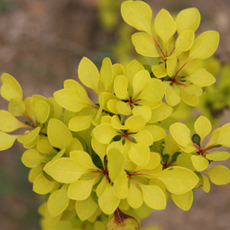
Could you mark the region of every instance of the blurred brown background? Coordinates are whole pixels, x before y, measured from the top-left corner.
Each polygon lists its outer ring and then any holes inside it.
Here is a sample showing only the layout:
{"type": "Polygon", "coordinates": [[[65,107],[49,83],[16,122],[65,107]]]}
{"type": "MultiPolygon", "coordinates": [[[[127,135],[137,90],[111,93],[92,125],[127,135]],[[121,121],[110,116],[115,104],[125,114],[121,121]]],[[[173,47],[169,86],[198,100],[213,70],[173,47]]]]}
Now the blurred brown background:
{"type": "MultiPolygon", "coordinates": [[[[20,83],[24,91],[24,97],[34,94],[39,94],[49,97],[55,91],[62,88],[63,80],[70,78],[77,79],[77,69],[80,59],[84,56],[88,57],[99,66],[103,58],[109,56],[113,62],[121,61],[126,62],[135,54],[130,38],[124,31],[131,33],[132,29],[124,24],[121,18],[119,9],[121,0],[0,0],[0,72],[6,72],[14,76],[20,83]]],[[[19,144],[15,144],[14,148],[0,153],[0,230],[39,230],[39,217],[37,213],[37,209],[41,198],[32,192],[32,186],[27,181],[28,169],[23,166],[20,160],[23,150],[19,144]]],[[[177,230],[181,229],[190,230],[230,230],[230,185],[224,186],[212,186],[211,192],[207,194],[200,190],[196,192],[193,206],[189,212],[180,211],[173,203],[169,203],[167,209],[163,211],[154,211],[145,224],[153,223],[160,226],[165,230],[177,230]]],[[[172,12],[176,13],[185,8],[196,7],[201,11],[201,23],[198,32],[202,32],[206,30],[216,30],[220,32],[220,45],[215,55],[224,63],[230,61],[230,0],[148,0],[155,16],[162,7],[172,12]]],[[[0,97],[0,109],[7,109],[7,102],[0,97]]],[[[225,113],[224,121],[230,120],[225,113]]]]}

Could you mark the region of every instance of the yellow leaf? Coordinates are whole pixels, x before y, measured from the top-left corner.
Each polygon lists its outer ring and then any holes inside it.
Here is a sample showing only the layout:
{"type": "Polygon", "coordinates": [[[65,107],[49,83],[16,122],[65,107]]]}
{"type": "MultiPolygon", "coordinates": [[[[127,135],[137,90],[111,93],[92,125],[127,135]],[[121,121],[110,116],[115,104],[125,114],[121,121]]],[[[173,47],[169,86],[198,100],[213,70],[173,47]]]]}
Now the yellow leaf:
{"type": "Polygon", "coordinates": [[[37,121],[40,123],[45,123],[47,120],[49,116],[50,112],[50,108],[49,104],[44,101],[38,101],[35,106],[35,112],[34,110],[36,117],[37,121]]]}
{"type": "Polygon", "coordinates": [[[149,146],[153,144],[153,138],[150,132],[146,130],[143,130],[135,134],[131,134],[130,136],[134,138],[137,143],[144,143],[148,145],[149,146]]]}
{"type": "Polygon", "coordinates": [[[26,135],[22,135],[17,138],[18,142],[23,143],[25,145],[31,145],[31,147],[35,145],[39,137],[40,129],[40,127],[36,127],[35,129],[30,132],[25,134],[26,135]]]}
{"type": "Polygon", "coordinates": [[[75,209],[77,213],[77,214],[81,221],[84,221],[91,217],[96,211],[98,206],[94,201],[90,195],[87,199],[80,201],[76,201],[75,209]]]}
{"type": "Polygon", "coordinates": [[[90,156],[87,152],[79,150],[75,150],[70,152],[70,158],[74,159],[80,164],[82,168],[89,170],[98,170],[98,169],[94,164],[91,157],[90,156]]]}
{"type": "Polygon", "coordinates": [[[82,145],[80,141],[76,138],[73,138],[70,142],[67,149],[69,153],[70,152],[76,150],[82,150],[83,151],[84,150],[82,145]]]}
{"type": "Polygon", "coordinates": [[[25,104],[21,99],[17,98],[12,98],[14,99],[11,99],[8,105],[8,108],[9,112],[15,116],[25,116],[25,104]]]}
{"type": "Polygon", "coordinates": [[[185,211],[187,211],[191,208],[193,201],[193,193],[194,192],[190,191],[184,194],[179,195],[173,194],[171,194],[171,197],[175,204],[180,208],[185,211]]]}
{"type": "Polygon", "coordinates": [[[160,106],[152,110],[152,114],[150,120],[149,119],[148,123],[156,123],[156,122],[164,120],[172,114],[173,110],[173,108],[165,103],[163,101],[160,106]]]}
{"type": "Polygon", "coordinates": [[[201,87],[209,86],[215,83],[216,81],[215,77],[206,70],[207,69],[202,68],[195,71],[195,72],[185,78],[189,81],[196,85],[200,86],[201,87]]]}
{"type": "Polygon", "coordinates": [[[84,108],[89,106],[92,104],[86,102],[82,100],[77,91],[70,88],[65,88],[67,89],[62,89],[57,91],[53,94],[56,101],[59,105],[68,110],[72,112],[78,112],[84,108]]]}
{"type": "Polygon", "coordinates": [[[18,120],[9,112],[4,110],[0,110],[0,130],[4,132],[11,132],[16,130],[20,128],[29,128],[31,127],[25,124],[24,124],[18,120]]]}
{"type": "Polygon", "coordinates": [[[113,71],[113,78],[114,80],[116,76],[120,75],[124,75],[124,71],[125,73],[123,65],[117,63],[112,65],[113,71]]]}
{"type": "Polygon", "coordinates": [[[171,83],[166,83],[165,97],[167,104],[171,106],[175,106],[175,105],[179,104],[180,100],[181,100],[179,95],[178,94],[175,90],[175,86],[172,87],[170,84],[171,83]]]}
{"type": "Polygon", "coordinates": [[[226,160],[230,158],[230,154],[229,152],[225,152],[215,151],[214,152],[207,154],[206,153],[206,158],[210,160],[217,161],[221,161],[226,160]]]}
{"type": "Polygon", "coordinates": [[[57,182],[51,181],[49,181],[43,174],[43,173],[36,177],[36,178],[33,184],[33,190],[35,193],[43,195],[49,193],[54,187],[56,183],[57,182]]]}
{"type": "Polygon", "coordinates": [[[112,116],[111,123],[114,129],[127,130],[127,128],[123,125],[122,125],[120,120],[117,115],[113,115],[115,116],[112,116]]]}
{"type": "Polygon", "coordinates": [[[160,127],[156,125],[148,125],[143,129],[149,131],[152,135],[154,143],[156,141],[158,141],[164,138],[166,135],[165,131],[160,127]]]}
{"type": "Polygon", "coordinates": [[[140,1],[125,1],[127,2],[123,2],[121,6],[121,14],[123,18],[126,23],[132,26],[138,30],[145,31],[151,34],[151,30],[150,26],[152,18],[152,11],[150,7],[147,3],[140,1]]]}
{"type": "Polygon", "coordinates": [[[113,138],[114,137],[118,134],[112,126],[111,124],[105,123],[104,124],[98,125],[98,126],[94,128],[93,133],[93,135],[98,142],[102,144],[109,144],[113,138]]]}
{"type": "Polygon", "coordinates": [[[175,43],[175,49],[173,54],[176,53],[178,52],[176,51],[180,51],[184,52],[187,51],[192,47],[194,40],[195,34],[194,36],[194,31],[192,30],[186,30],[182,32],[178,37],[175,43]]]}
{"type": "Polygon", "coordinates": [[[68,158],[62,157],[48,164],[44,167],[44,171],[47,173],[57,181],[61,183],[73,183],[75,182],[86,172],[76,160],[68,158]]]}
{"type": "Polygon", "coordinates": [[[182,88],[181,86],[181,98],[183,101],[184,102],[189,105],[191,106],[195,106],[197,105],[199,101],[199,97],[197,95],[193,94],[192,95],[187,93],[184,88],[184,87],[182,88]]]}
{"type": "Polygon", "coordinates": [[[202,116],[201,116],[195,121],[194,126],[194,128],[197,134],[200,136],[201,140],[201,147],[203,142],[203,141],[205,137],[209,135],[212,129],[212,126],[210,122],[206,117],[202,116]]]}
{"type": "Polygon", "coordinates": [[[154,28],[157,34],[162,40],[164,44],[164,46],[175,33],[177,27],[175,22],[170,14],[167,10],[163,9],[161,9],[155,18],[154,24],[154,28]]]}
{"type": "Polygon", "coordinates": [[[144,69],[143,65],[136,60],[135,59],[131,61],[125,68],[125,75],[128,79],[130,85],[132,85],[133,78],[137,72],[141,71],[139,70],[144,70],[144,69]]]}
{"type": "Polygon", "coordinates": [[[105,188],[101,195],[100,195],[98,199],[98,203],[101,209],[104,213],[109,215],[113,213],[119,205],[120,199],[116,197],[112,187],[109,183],[107,183],[105,188]]]}
{"type": "Polygon", "coordinates": [[[172,77],[175,71],[177,64],[177,58],[175,57],[171,57],[173,58],[168,58],[167,61],[167,75],[170,77],[172,77]]]}
{"type": "Polygon", "coordinates": [[[187,126],[181,123],[177,122],[173,124],[170,127],[170,132],[173,137],[178,144],[185,147],[190,143],[191,143],[190,135],[190,131],[187,127],[187,126]]]}
{"type": "Polygon", "coordinates": [[[78,69],[78,75],[80,80],[83,84],[89,88],[93,89],[98,95],[99,91],[98,93],[99,80],[99,76],[100,78],[99,72],[97,68],[92,61],[85,57],[83,57],[79,64],[78,69]]]}
{"type": "Polygon", "coordinates": [[[224,166],[220,165],[216,166],[215,166],[209,169],[207,169],[204,171],[208,174],[210,181],[211,179],[211,182],[217,185],[224,185],[229,183],[230,181],[230,172],[228,168],[224,166]]]}
{"type": "Polygon", "coordinates": [[[20,135],[11,135],[0,131],[0,151],[1,151],[11,148],[15,141],[20,135]]]}
{"type": "Polygon", "coordinates": [[[61,149],[68,146],[68,145],[72,139],[72,134],[69,129],[68,129],[64,123],[57,119],[52,118],[52,119],[49,120],[47,131],[48,139],[53,146],[61,149]]]}
{"type": "Polygon", "coordinates": [[[124,170],[125,160],[125,156],[122,152],[115,148],[112,148],[111,150],[110,148],[107,154],[108,160],[108,164],[109,178],[114,182],[116,180],[120,177],[124,170]]]}
{"type": "Polygon", "coordinates": [[[188,192],[194,188],[197,184],[199,181],[199,179],[197,175],[190,170],[182,167],[177,166],[173,166],[166,169],[165,169],[156,175],[154,176],[158,179],[162,181],[165,185],[168,191],[174,194],[183,194],[188,192]]]}
{"type": "Polygon", "coordinates": [[[165,65],[164,61],[163,63],[155,65],[152,65],[151,69],[153,73],[156,78],[162,78],[166,76],[167,74],[167,70],[165,66],[165,65]]]}
{"type": "Polygon", "coordinates": [[[33,168],[37,166],[41,163],[44,158],[36,149],[28,149],[30,150],[26,150],[23,154],[21,160],[24,165],[30,168],[33,168]]]}
{"type": "Polygon", "coordinates": [[[128,80],[126,76],[122,75],[115,77],[114,86],[114,90],[117,97],[121,99],[125,99],[124,100],[129,98],[128,91],[127,92],[128,86],[128,80]]]}
{"type": "Polygon", "coordinates": [[[191,159],[194,167],[196,171],[201,172],[199,171],[204,171],[209,165],[209,161],[204,157],[200,155],[199,156],[197,155],[192,155],[191,159]]]}
{"type": "Polygon", "coordinates": [[[20,85],[16,79],[10,75],[6,73],[3,73],[1,76],[2,85],[1,88],[0,93],[1,91],[1,96],[5,99],[9,101],[12,99],[17,98],[21,100],[22,100],[23,96],[23,93],[20,85]]]}
{"type": "Polygon", "coordinates": [[[215,31],[207,31],[203,33],[197,38],[196,38],[195,42],[194,42],[192,47],[189,52],[189,58],[192,59],[206,59],[210,57],[216,50],[218,46],[219,42],[219,33],[215,31]]]}
{"type": "Polygon", "coordinates": [[[95,182],[95,179],[91,179],[93,180],[79,180],[74,183],[70,184],[68,190],[68,196],[70,199],[77,200],[83,200],[87,199],[90,195],[92,191],[92,188],[95,182]]]}
{"type": "Polygon", "coordinates": [[[68,125],[70,130],[76,132],[88,129],[91,125],[93,119],[96,115],[97,110],[91,107],[86,107],[88,108],[85,108],[79,113],[75,116],[69,121],[69,125],[68,125]]]}
{"type": "Polygon", "coordinates": [[[124,170],[122,174],[114,183],[114,192],[117,197],[121,199],[123,199],[127,198],[129,190],[128,185],[128,177],[126,172],[124,170]]]}
{"type": "Polygon", "coordinates": [[[70,79],[64,81],[64,88],[67,89],[72,89],[78,92],[79,97],[86,103],[84,104],[93,104],[91,105],[95,104],[89,99],[87,92],[83,86],[78,82],[74,80],[70,79]]]}
{"type": "Polygon", "coordinates": [[[181,166],[185,168],[192,170],[190,171],[195,171],[195,169],[191,160],[192,155],[189,153],[181,153],[177,158],[176,164],[177,166],[181,166]]]}
{"type": "Polygon", "coordinates": [[[109,144],[102,144],[98,142],[95,138],[92,138],[91,142],[93,150],[95,151],[100,158],[103,163],[104,159],[105,154],[106,156],[106,152],[108,145],[109,144]]]}
{"type": "Polygon", "coordinates": [[[102,66],[100,70],[100,80],[103,84],[105,89],[105,91],[109,91],[111,87],[113,78],[113,71],[112,64],[110,58],[104,58],[102,62],[102,66]]]}
{"type": "Polygon", "coordinates": [[[201,175],[203,179],[203,186],[201,188],[207,193],[211,192],[210,191],[210,184],[209,180],[205,175],[201,174],[201,175]]]}
{"type": "Polygon", "coordinates": [[[135,48],[136,52],[144,56],[151,57],[159,57],[159,54],[156,48],[155,43],[152,37],[148,33],[142,32],[136,32],[138,33],[134,33],[131,38],[132,38],[132,42],[135,48]]]}
{"type": "Polygon", "coordinates": [[[135,209],[140,207],[141,206],[143,202],[143,198],[142,193],[132,181],[130,181],[129,194],[128,192],[127,200],[130,206],[135,209]]]}
{"type": "Polygon", "coordinates": [[[146,185],[140,184],[141,190],[142,190],[143,198],[144,201],[150,208],[158,210],[162,210],[165,209],[167,203],[166,199],[165,194],[160,187],[159,187],[155,185],[146,185]]]}
{"type": "Polygon", "coordinates": [[[125,126],[129,131],[130,132],[138,132],[140,131],[145,127],[146,123],[144,118],[142,117],[144,116],[138,115],[134,115],[136,116],[132,116],[128,118],[125,122],[125,126]]]}
{"type": "Polygon", "coordinates": [[[129,150],[128,154],[132,162],[136,164],[136,165],[143,166],[147,164],[149,162],[150,154],[149,148],[147,144],[143,143],[131,143],[131,148],[129,150]]]}
{"type": "Polygon", "coordinates": [[[200,15],[199,11],[195,8],[187,8],[189,9],[185,9],[181,11],[180,11],[176,18],[177,28],[178,34],[181,34],[183,31],[188,30],[192,30],[195,32],[198,27],[200,23],[200,15]]]}
{"type": "Polygon", "coordinates": [[[217,142],[217,144],[220,144],[226,147],[230,147],[230,123],[228,123],[224,125],[220,128],[219,135],[217,142]]]}
{"type": "Polygon", "coordinates": [[[42,165],[40,165],[36,167],[31,169],[29,173],[28,178],[29,182],[33,183],[37,176],[38,176],[44,172],[42,171],[44,166],[45,165],[40,164],[42,165]]]}
{"type": "Polygon", "coordinates": [[[62,116],[63,109],[55,100],[53,97],[49,97],[48,99],[50,103],[51,102],[52,103],[53,111],[52,118],[58,118],[56,119],[60,118],[61,114],[62,116]]]}
{"type": "Polygon", "coordinates": [[[151,113],[151,108],[148,106],[134,106],[133,110],[132,111],[133,115],[142,115],[144,118],[147,123],[150,119],[152,112],[151,113]]]}
{"type": "Polygon", "coordinates": [[[127,116],[131,114],[131,109],[130,105],[126,102],[122,101],[117,101],[116,105],[116,109],[120,115],[121,114],[127,116]]]}
{"type": "Polygon", "coordinates": [[[61,188],[51,193],[51,194],[48,199],[47,203],[47,207],[51,216],[57,216],[63,212],[67,207],[69,203],[69,198],[67,196],[67,191],[68,185],[63,185],[61,188]]]}

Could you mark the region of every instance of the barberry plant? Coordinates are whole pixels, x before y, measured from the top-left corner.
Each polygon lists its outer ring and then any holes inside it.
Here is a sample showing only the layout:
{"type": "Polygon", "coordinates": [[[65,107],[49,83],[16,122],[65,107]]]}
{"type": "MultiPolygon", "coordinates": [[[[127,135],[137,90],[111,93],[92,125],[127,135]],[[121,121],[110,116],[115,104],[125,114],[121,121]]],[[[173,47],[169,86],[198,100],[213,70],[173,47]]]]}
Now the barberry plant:
{"type": "Polygon", "coordinates": [[[195,7],[181,11],[174,20],[168,11],[163,9],[157,14],[152,25],[152,10],[144,1],[125,1],[121,7],[121,14],[126,23],[141,31],[132,35],[132,41],[138,53],[149,58],[154,64],[142,64],[135,59],[127,65],[113,64],[108,57],[103,60],[100,70],[85,56],[81,61],[78,68],[78,75],[82,84],[96,93],[97,99],[91,100],[83,86],[77,81],[71,79],[64,81],[64,88],[54,93],[54,97],[47,98],[39,95],[35,95],[23,99],[23,93],[20,85],[14,77],[5,73],[1,75],[1,96],[9,102],[8,111],[0,110],[0,150],[9,149],[17,139],[26,150],[21,158],[24,165],[30,168],[29,180],[33,185],[33,191],[41,195],[45,195],[45,201],[38,209],[41,216],[41,226],[43,230],[70,230],[85,229],[89,230],[118,229],[139,229],[139,220],[149,216],[152,210],[161,210],[166,208],[168,197],[182,210],[189,210],[193,201],[193,189],[202,188],[207,194],[210,190],[210,181],[218,186],[230,183],[230,170],[217,162],[227,160],[230,156],[229,152],[216,150],[220,146],[230,147],[230,122],[214,130],[206,145],[204,139],[211,133],[212,127],[211,122],[204,116],[199,116],[194,124],[195,133],[191,134],[190,129],[183,123],[170,119],[173,109],[182,101],[191,106],[196,106],[204,88],[215,83],[215,77],[204,68],[199,68],[189,74],[183,70],[196,65],[197,60],[209,58],[216,50],[219,40],[219,34],[215,31],[204,32],[195,39],[195,32],[200,23],[200,13],[195,7]],[[17,129],[24,130],[16,134],[11,133],[17,129]]]}

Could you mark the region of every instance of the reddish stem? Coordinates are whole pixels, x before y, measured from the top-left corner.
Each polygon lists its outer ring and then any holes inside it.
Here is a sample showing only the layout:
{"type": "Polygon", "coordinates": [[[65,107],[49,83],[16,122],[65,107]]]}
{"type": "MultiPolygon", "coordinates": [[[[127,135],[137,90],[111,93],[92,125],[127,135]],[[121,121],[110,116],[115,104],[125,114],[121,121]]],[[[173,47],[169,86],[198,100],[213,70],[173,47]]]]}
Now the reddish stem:
{"type": "Polygon", "coordinates": [[[160,50],[163,55],[164,58],[165,56],[165,55],[159,44],[154,37],[154,36],[151,35],[153,39],[157,46],[160,50]]]}
{"type": "Polygon", "coordinates": [[[34,128],[36,127],[35,123],[33,121],[25,111],[25,115],[26,115],[28,119],[31,123],[34,128]]]}

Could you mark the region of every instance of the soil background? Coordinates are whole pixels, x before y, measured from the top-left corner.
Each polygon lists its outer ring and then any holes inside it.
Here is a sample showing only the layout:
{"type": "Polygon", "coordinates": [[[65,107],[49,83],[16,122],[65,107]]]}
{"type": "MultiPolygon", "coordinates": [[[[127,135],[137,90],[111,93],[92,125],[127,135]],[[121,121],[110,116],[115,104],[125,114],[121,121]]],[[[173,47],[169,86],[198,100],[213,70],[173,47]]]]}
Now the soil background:
{"type": "MultiPolygon", "coordinates": [[[[47,97],[52,96],[53,92],[62,88],[64,79],[77,79],[77,73],[78,63],[84,55],[99,65],[104,57],[111,57],[113,63],[124,60],[123,55],[129,57],[135,56],[134,49],[131,44],[130,36],[123,37],[120,32],[124,25],[120,15],[119,7],[122,0],[108,0],[110,7],[104,6],[100,0],[0,0],[0,72],[9,73],[19,81],[23,89],[25,97],[35,94],[40,94],[47,97]],[[127,43],[126,47],[119,50],[119,43],[121,39],[127,43]],[[104,17],[111,19],[112,27],[105,24],[104,17]],[[103,12],[109,14],[103,16],[103,12]]],[[[12,149],[0,153],[0,230],[39,230],[39,217],[37,213],[37,209],[41,201],[40,197],[32,192],[32,185],[28,182],[27,177],[29,170],[23,166],[20,159],[24,149],[16,143],[12,149]]],[[[220,186],[219,187],[212,185],[211,192],[207,194],[200,190],[194,192],[194,203],[190,211],[186,212],[182,211],[170,201],[165,211],[154,211],[150,217],[142,223],[146,226],[150,224],[158,225],[164,230],[230,230],[230,185],[220,186]]],[[[177,13],[184,8],[197,7],[201,14],[201,24],[198,31],[200,33],[206,30],[217,30],[220,34],[220,45],[215,55],[224,63],[230,62],[230,0],[148,0],[155,16],[162,7],[172,12],[177,13]]],[[[221,118],[221,125],[230,121],[230,112],[225,112],[221,118]]],[[[7,102],[0,97],[0,109],[7,109],[7,102]]],[[[225,164],[230,167],[230,160],[225,164]]]]}

